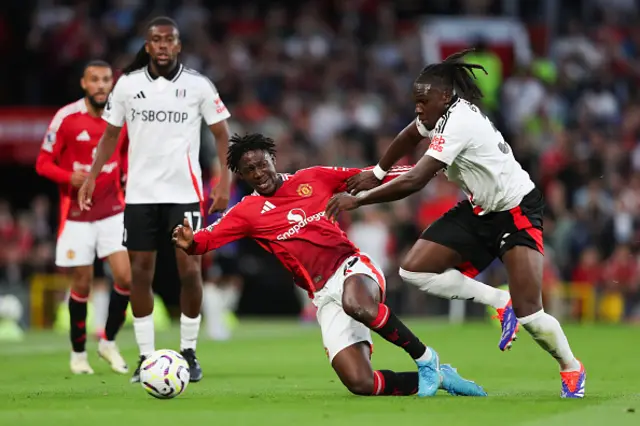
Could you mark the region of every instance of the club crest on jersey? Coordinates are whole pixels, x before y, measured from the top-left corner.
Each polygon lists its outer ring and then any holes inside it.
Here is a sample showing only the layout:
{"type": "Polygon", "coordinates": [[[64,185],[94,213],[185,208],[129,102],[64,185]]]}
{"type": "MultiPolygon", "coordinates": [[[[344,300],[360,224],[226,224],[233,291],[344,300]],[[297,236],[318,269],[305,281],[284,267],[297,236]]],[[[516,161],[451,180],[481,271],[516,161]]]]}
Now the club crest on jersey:
{"type": "Polygon", "coordinates": [[[176,89],[175,94],[177,98],[185,98],[186,96],[186,89],[176,89]]]}
{"type": "Polygon", "coordinates": [[[313,191],[313,189],[310,184],[304,183],[305,184],[300,184],[297,189],[297,194],[300,196],[304,197],[308,197],[312,195],[313,191]]]}

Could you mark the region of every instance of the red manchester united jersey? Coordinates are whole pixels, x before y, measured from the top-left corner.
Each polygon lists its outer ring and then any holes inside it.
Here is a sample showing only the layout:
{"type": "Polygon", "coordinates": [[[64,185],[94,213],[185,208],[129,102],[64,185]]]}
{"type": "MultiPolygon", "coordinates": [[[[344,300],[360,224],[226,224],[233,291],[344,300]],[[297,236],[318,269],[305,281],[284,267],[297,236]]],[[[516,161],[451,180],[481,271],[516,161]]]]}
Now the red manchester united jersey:
{"type": "MultiPolygon", "coordinates": [[[[273,195],[267,197],[255,194],[245,197],[214,224],[195,233],[194,243],[189,251],[193,254],[202,254],[244,237],[252,238],[266,250],[272,253],[292,272],[297,285],[311,292],[320,290],[345,259],[358,252],[358,248],[352,243],[338,226],[324,217],[324,211],[328,201],[333,194],[344,191],[346,186],[345,180],[363,170],[355,168],[313,167],[296,172],[292,175],[281,175],[284,183],[273,195]]],[[[390,180],[409,170],[411,167],[397,167],[390,170],[384,181],[390,180]]]]}
{"type": "Polygon", "coordinates": [[[117,149],[98,175],[92,199],[93,203],[89,211],[81,211],[77,202],[77,189],[71,185],[72,173],[78,171],[89,173],[95,154],[97,145],[108,124],[100,117],[94,117],[89,114],[83,98],[60,109],[51,121],[36,164],[37,173],[58,183],[60,194],[60,217],[62,226],[65,220],[78,221],[94,221],[106,218],[122,212],[124,208],[123,190],[120,184],[124,166],[123,162],[124,158],[122,136],[117,149]]]}

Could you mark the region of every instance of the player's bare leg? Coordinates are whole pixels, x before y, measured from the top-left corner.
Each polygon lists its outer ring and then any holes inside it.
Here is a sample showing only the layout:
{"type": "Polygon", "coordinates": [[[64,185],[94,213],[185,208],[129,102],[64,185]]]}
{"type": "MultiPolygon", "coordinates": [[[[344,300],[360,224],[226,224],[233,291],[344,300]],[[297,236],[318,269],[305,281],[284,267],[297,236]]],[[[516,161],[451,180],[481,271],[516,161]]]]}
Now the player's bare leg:
{"type": "Polygon", "coordinates": [[[583,364],[575,358],[559,322],[552,316],[544,312],[542,302],[543,254],[526,246],[516,246],[505,253],[502,259],[508,272],[509,284],[513,302],[513,307],[520,323],[532,336],[536,342],[556,359],[560,367],[562,383],[561,396],[569,398],[584,398],[586,375],[583,364]]]}
{"type": "Polygon", "coordinates": [[[72,350],[70,362],[70,367],[73,374],[93,374],[93,370],[88,362],[86,350],[86,329],[87,307],[94,272],[93,265],[72,267],[70,271],[72,279],[69,301],[68,302],[70,318],[70,338],[72,346],[72,350]]]}
{"type": "Polygon", "coordinates": [[[139,348],[140,358],[136,369],[131,379],[132,383],[139,382],[139,369],[140,365],[145,358],[155,351],[155,341],[153,316],[154,300],[152,287],[156,258],[156,251],[128,251],[130,261],[132,281],[131,282],[130,301],[134,318],[134,330],[137,343],[139,348]]]}
{"type": "Polygon", "coordinates": [[[457,251],[429,240],[419,239],[404,258],[399,273],[403,280],[416,286],[429,294],[450,300],[454,299],[471,300],[478,303],[494,307],[502,325],[502,334],[499,346],[502,350],[511,348],[512,342],[516,340],[516,334],[518,330],[517,318],[512,309],[509,292],[486,285],[464,274],[455,268],[463,263],[463,258],[457,251]]]}
{"type": "MultiPolygon", "coordinates": [[[[342,307],[349,316],[365,325],[389,342],[401,348],[411,356],[418,366],[417,379],[417,391],[420,396],[433,396],[441,387],[446,389],[453,394],[485,396],[484,390],[473,382],[464,380],[453,370],[441,370],[437,353],[432,349],[425,346],[409,329],[404,323],[395,316],[388,307],[381,302],[381,289],[373,279],[363,274],[356,274],[347,278],[344,283],[342,299],[342,307]]],[[[389,392],[400,389],[407,394],[412,394],[415,382],[411,381],[407,382],[407,375],[400,376],[392,372],[381,372],[374,374],[365,381],[365,375],[358,370],[358,376],[350,377],[345,383],[344,374],[340,378],[352,392],[360,394],[363,389],[370,391],[373,387],[378,394],[384,394],[384,388],[389,392]],[[377,387],[372,384],[377,379],[377,387]]]]}
{"type": "Polygon", "coordinates": [[[111,284],[107,278],[94,278],[91,290],[91,301],[93,309],[94,327],[94,333],[98,341],[104,338],[104,328],[107,320],[109,308],[109,301],[111,290],[111,284]]]}
{"type": "Polygon", "coordinates": [[[131,284],[131,270],[128,253],[123,250],[112,254],[107,259],[113,275],[114,283],[110,298],[108,313],[105,329],[105,338],[100,340],[98,350],[98,354],[109,363],[112,369],[116,372],[123,374],[129,373],[128,367],[125,361],[122,357],[115,342],[116,335],[121,328],[125,320],[126,312],[129,301],[131,284]]]}
{"type": "Polygon", "coordinates": [[[189,364],[192,383],[202,380],[202,370],[195,354],[197,341],[201,320],[202,295],[203,291],[202,285],[201,256],[189,256],[182,250],[176,249],[176,259],[178,272],[181,282],[181,289],[180,302],[182,315],[180,320],[181,326],[181,353],[185,358],[189,364]]]}

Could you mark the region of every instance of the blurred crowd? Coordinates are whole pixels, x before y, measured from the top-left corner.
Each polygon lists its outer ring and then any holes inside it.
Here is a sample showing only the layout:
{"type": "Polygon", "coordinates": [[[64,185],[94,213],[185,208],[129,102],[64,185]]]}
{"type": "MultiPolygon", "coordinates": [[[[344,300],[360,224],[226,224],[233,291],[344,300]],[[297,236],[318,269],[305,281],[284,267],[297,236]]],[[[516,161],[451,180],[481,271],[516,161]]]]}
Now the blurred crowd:
{"type": "MultiPolygon", "coordinates": [[[[399,17],[390,1],[375,0],[301,1],[295,13],[274,3],[254,2],[235,9],[200,0],[149,2],[141,0],[113,0],[97,9],[84,1],[68,7],[62,2],[42,1],[33,14],[27,43],[31,66],[25,71],[28,104],[60,106],[80,96],[77,79],[83,64],[90,58],[106,58],[117,70],[125,66],[143,44],[143,28],[147,17],[167,13],[179,23],[183,43],[182,62],[212,78],[232,114],[232,131],[261,131],[278,141],[278,167],[285,172],[317,164],[358,167],[374,164],[391,140],[415,115],[409,87],[423,66],[417,20],[406,14],[399,17]]],[[[500,60],[481,40],[476,40],[477,51],[467,60],[485,64],[491,75],[478,77],[486,96],[483,107],[501,129],[519,159],[545,193],[548,205],[545,221],[545,290],[547,298],[557,300],[572,294],[571,314],[589,316],[581,295],[586,291],[599,295],[598,317],[611,320],[640,318],[640,92],[640,27],[634,0],[575,2],[589,4],[593,13],[585,20],[567,19],[531,63],[520,63],[511,74],[502,71],[500,60]]],[[[366,209],[344,222],[354,242],[377,259],[389,273],[392,290],[401,295],[407,291],[397,277],[398,261],[422,230],[463,197],[461,193],[440,176],[416,197],[390,205],[366,209]]],[[[23,279],[34,270],[51,270],[55,226],[51,222],[51,200],[37,196],[29,212],[13,212],[7,203],[0,203],[0,230],[5,242],[0,250],[1,275],[7,280],[23,279]]],[[[491,12],[496,2],[489,1],[425,2],[455,4],[459,13],[468,10],[479,15],[491,12]]],[[[507,282],[498,262],[481,277],[496,286],[507,282]]]]}

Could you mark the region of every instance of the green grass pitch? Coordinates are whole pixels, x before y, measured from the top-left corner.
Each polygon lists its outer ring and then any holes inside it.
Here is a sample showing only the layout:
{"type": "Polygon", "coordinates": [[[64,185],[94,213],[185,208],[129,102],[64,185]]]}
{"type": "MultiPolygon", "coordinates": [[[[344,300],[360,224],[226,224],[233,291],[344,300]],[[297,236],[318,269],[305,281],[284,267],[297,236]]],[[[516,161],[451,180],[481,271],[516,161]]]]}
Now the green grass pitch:
{"type": "MultiPolygon", "coordinates": [[[[429,344],[439,351],[443,363],[452,363],[465,376],[482,384],[489,393],[489,398],[452,397],[443,393],[434,398],[400,397],[358,397],[350,395],[336,378],[325,356],[318,328],[292,322],[243,320],[231,342],[217,343],[201,340],[197,351],[206,376],[202,382],[189,385],[185,393],[174,400],[157,400],[147,395],[139,384],[128,384],[129,377],[116,375],[95,355],[96,343],[91,341],[88,348],[95,376],[75,377],[68,372],[68,347],[66,336],[49,333],[32,333],[20,344],[0,343],[0,356],[3,366],[0,382],[0,425],[63,425],[102,426],[149,425],[288,426],[305,425],[489,425],[493,424],[530,425],[640,425],[640,328],[618,326],[567,326],[566,330],[575,353],[584,363],[588,371],[587,396],[584,400],[563,400],[559,398],[560,384],[556,363],[523,332],[511,352],[502,353],[497,349],[498,329],[484,324],[449,325],[435,322],[409,321],[409,325],[429,344]]],[[[413,370],[414,364],[403,352],[375,336],[374,369],[413,370]]],[[[134,365],[136,352],[131,331],[127,330],[118,339],[125,356],[134,365]]],[[[156,348],[177,348],[179,344],[178,329],[157,335],[156,348]]]]}

